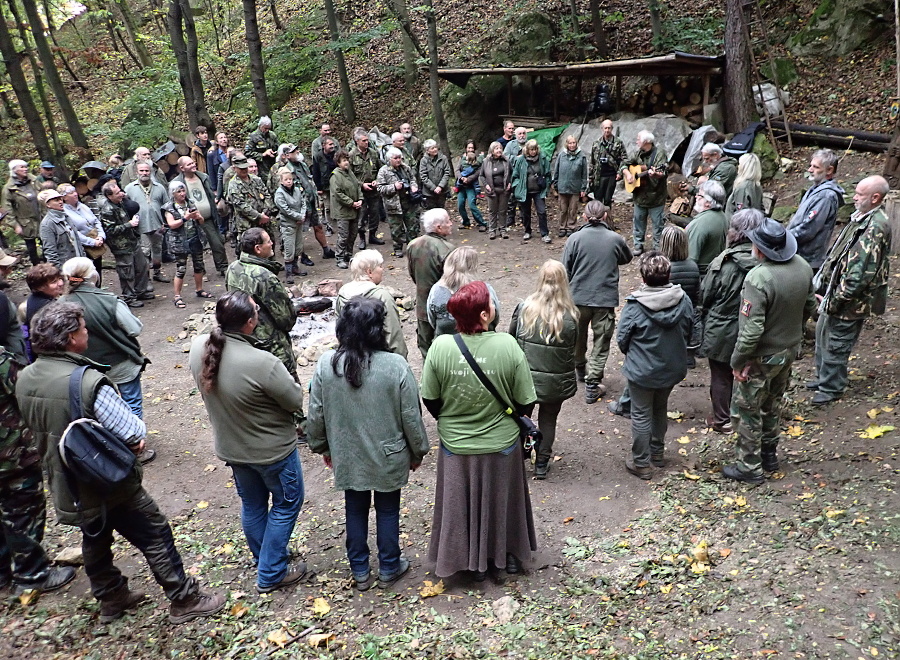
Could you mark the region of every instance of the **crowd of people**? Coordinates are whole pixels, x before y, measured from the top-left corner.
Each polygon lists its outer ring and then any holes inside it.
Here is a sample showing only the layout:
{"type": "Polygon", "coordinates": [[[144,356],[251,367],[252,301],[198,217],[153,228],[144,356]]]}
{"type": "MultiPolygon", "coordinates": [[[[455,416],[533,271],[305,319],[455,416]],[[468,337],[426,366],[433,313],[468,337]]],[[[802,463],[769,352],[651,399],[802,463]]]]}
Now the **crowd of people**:
{"type": "MultiPolygon", "coordinates": [[[[844,192],[834,180],[839,160],[829,149],[814,152],[808,168],[812,185],[787,227],[763,214],[758,157],[729,158],[714,141],[703,146],[701,168],[668,186],[672,166],[650,132],[640,132],[631,158],[608,119],[588,157],[570,135],[555,160],[509,121],[483,158],[469,142],[455,170],[433,140],[420,140],[405,123],[379,154],[365,129],[355,129],[347,152],[324,123],[311,149],[311,167],[294,144],[279,142],[265,116],[240,153],[221,132],[212,144],[203,126],[171,182],[155,171],[146,148],[100,186],[96,211],[68,185],[53,181],[49,162],[39,181],[13,160],[3,200],[34,264],[26,278],[32,293],[18,311],[0,291],[0,382],[5,424],[0,440],[0,583],[51,592],[73,580],[75,570],[51,565],[41,546],[45,516],[41,463],[60,521],[81,528],[87,574],[104,622],[117,618],[144,600],[112,563],[113,530],[141,550],[171,602],[169,619],[177,623],[221,611],[225,600],[186,575],[167,520],[141,485],[142,467],[156,456],[145,440],[140,377],[148,361],[137,341],[143,325],[130,309],[153,297],[150,279],[165,283],[164,254],[175,259],[174,305],[186,307],[181,291],[190,255],[197,298],[206,298],[204,252],[208,247],[228,290],[215,304],[216,328],[192,341],[189,365],[212,423],[215,454],[233,470],[245,537],[257,567],[256,590],[266,593],[298,583],[313,573],[305,561],[291,561],[288,543],[305,496],[298,444],[322,455],[345,499],[347,557],[357,590],[394,585],[411,567],[399,543],[401,491],[430,449],[421,406],[435,419],[439,444],[429,559],[441,578],[464,572],[482,582],[491,571],[522,572],[537,548],[521,426],[534,415],[543,440],[536,447],[532,477],[548,479],[561,407],[583,387],[584,404],[594,405],[609,391],[603,380],[613,338],[623,354],[626,386],[608,410],[631,418],[632,444],[623,468],[644,481],[666,465],[667,400],[699,357],[709,360],[712,431],[737,435],[735,459],[721,470],[725,478],[756,485],[777,469],[781,406],[808,321],[815,318],[815,406],[839,400],[848,386],[847,362],[868,316],[885,311],[891,230],[882,207],[889,184],[877,175],[856,184],[854,214],[831,242],[844,192]],[[444,207],[449,190],[456,191],[462,227],[477,225],[492,239],[508,238],[520,212],[524,240],[531,239],[533,208],[543,242],[552,242],[546,199],[551,187],[559,197],[558,237],[567,239],[560,259],[542,263],[533,292],[515,307],[506,332],[497,330],[501,299],[477,274],[478,250],[452,243],[454,223],[444,207]],[[287,284],[309,264],[302,236],[307,230],[350,277],[335,299],[337,348],[320,357],[308,388],[307,410],[290,333],[297,319],[287,284]],[[57,449],[70,421],[82,415],[96,420],[137,456],[126,480],[107,494],[80,483],[57,449]],[[394,255],[405,257],[416,292],[416,340],[424,362],[419,380],[412,372],[397,306],[385,286],[379,226],[388,220],[394,255]],[[618,181],[635,185],[632,245],[613,228],[612,195],[618,181]],[[99,249],[108,245],[115,258],[122,296],[100,289],[99,249]],[[620,303],[619,269],[636,258],[642,284],[620,303]],[[375,506],[378,572],[372,571],[368,541],[368,514],[375,506]],[[224,246],[233,238],[239,257],[230,264],[224,246]],[[488,200],[488,220],[477,209],[481,194],[488,200]],[[338,238],[333,254],[326,240],[333,226],[338,238]]],[[[18,259],[0,251],[0,275],[8,274],[18,259]]]]}

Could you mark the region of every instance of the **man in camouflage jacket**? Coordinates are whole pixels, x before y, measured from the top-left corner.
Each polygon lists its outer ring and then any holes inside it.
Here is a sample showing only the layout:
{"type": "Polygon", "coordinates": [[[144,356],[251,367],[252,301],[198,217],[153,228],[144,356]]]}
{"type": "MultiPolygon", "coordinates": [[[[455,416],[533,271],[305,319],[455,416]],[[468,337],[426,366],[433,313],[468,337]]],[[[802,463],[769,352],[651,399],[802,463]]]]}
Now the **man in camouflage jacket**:
{"type": "Polygon", "coordinates": [[[814,280],[819,304],[819,317],[816,329],[816,380],[806,384],[809,388],[818,390],[812,401],[816,405],[824,405],[841,397],[848,384],[848,361],[852,350],[859,337],[866,319],[871,314],[882,314],[885,309],[888,285],[889,263],[888,259],[892,235],[891,228],[882,205],[889,188],[887,181],[881,176],[870,176],[858,183],[854,197],[856,210],[829,251],[814,280]]]}
{"type": "Polygon", "coordinates": [[[260,177],[251,175],[249,171],[249,163],[247,158],[235,156],[232,160],[232,165],[235,175],[227,184],[226,200],[233,210],[235,229],[238,236],[249,228],[260,226],[267,229],[274,214],[274,201],[268,188],[260,177]]]}
{"type": "Polygon", "coordinates": [[[29,429],[25,427],[14,394],[19,366],[13,354],[0,347],[0,589],[12,582],[17,593],[31,588],[47,592],[60,587],[74,578],[75,570],[71,568],[51,568],[49,559],[41,544],[44,534],[46,511],[40,454],[29,429]]]}
{"type": "Polygon", "coordinates": [[[276,154],[279,144],[278,136],[272,131],[272,121],[268,116],[264,116],[259,119],[258,130],[250,134],[245,145],[245,157],[254,159],[259,167],[259,174],[264,182],[267,178],[270,170],[276,161],[276,154]]]}
{"type": "Polygon", "coordinates": [[[366,249],[366,234],[368,230],[368,243],[382,246],[385,242],[377,237],[378,228],[381,217],[381,211],[379,207],[381,200],[376,183],[376,179],[381,165],[380,159],[376,150],[370,146],[369,135],[362,129],[357,129],[354,133],[355,146],[349,152],[351,168],[361,185],[363,196],[363,205],[361,210],[358,231],[358,249],[366,249]]]}
{"type": "Polygon", "coordinates": [[[106,242],[115,259],[117,272],[120,282],[122,299],[131,307],[143,307],[141,300],[148,300],[154,297],[149,284],[149,262],[140,247],[139,219],[137,215],[139,208],[137,204],[127,198],[114,179],[110,180],[101,188],[102,194],[98,201],[98,215],[106,236],[106,242]],[[125,204],[134,208],[131,212],[126,210],[125,204]]]}
{"type": "Polygon", "coordinates": [[[434,339],[434,329],[428,321],[427,310],[427,301],[431,288],[443,276],[443,265],[447,255],[455,248],[448,238],[452,231],[453,223],[445,209],[431,209],[423,213],[421,220],[424,234],[410,242],[407,248],[408,271],[416,287],[417,344],[424,359],[434,339]]]}
{"type": "Polygon", "coordinates": [[[280,359],[291,374],[297,379],[297,363],[289,334],[296,321],[296,314],[289,293],[279,279],[278,274],[283,267],[272,259],[274,252],[272,239],[264,229],[255,226],[244,232],[240,240],[241,250],[239,260],[231,263],[226,272],[226,290],[240,290],[249,294],[259,306],[259,322],[253,333],[257,347],[271,353],[280,359]]]}
{"type": "Polygon", "coordinates": [[[613,135],[613,122],[608,119],[601,124],[602,134],[594,143],[591,148],[590,177],[590,184],[594,199],[600,201],[608,207],[612,207],[612,199],[619,173],[619,169],[628,156],[623,141],[613,135]]]}

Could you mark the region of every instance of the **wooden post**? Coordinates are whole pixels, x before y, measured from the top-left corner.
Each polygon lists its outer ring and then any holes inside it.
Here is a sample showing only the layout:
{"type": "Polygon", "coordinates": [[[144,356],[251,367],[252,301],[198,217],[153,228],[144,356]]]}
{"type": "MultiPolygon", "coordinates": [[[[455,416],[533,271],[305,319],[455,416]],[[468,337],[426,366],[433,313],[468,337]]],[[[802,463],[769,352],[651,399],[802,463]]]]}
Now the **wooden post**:
{"type": "Polygon", "coordinates": [[[615,78],[616,107],[616,111],[621,111],[622,97],[622,75],[616,75],[615,78]]]}
{"type": "Polygon", "coordinates": [[[709,104],[710,96],[710,78],[708,75],[704,75],[702,79],[703,81],[703,104],[704,108],[709,104]]]}
{"type": "Polygon", "coordinates": [[[558,75],[553,75],[553,85],[554,89],[553,98],[553,117],[554,121],[558,119],[558,102],[559,96],[561,92],[560,87],[560,80],[558,75]]]}
{"type": "Polygon", "coordinates": [[[513,103],[512,99],[513,95],[513,91],[512,76],[507,74],[506,79],[507,85],[508,115],[513,115],[513,103]]]}

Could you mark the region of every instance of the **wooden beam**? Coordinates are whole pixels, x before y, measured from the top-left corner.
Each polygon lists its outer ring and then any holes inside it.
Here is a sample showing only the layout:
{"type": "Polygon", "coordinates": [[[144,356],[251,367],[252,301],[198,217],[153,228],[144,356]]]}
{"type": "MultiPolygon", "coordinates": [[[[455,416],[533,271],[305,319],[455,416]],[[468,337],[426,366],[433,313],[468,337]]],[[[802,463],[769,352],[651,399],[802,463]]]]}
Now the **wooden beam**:
{"type": "Polygon", "coordinates": [[[554,89],[553,98],[553,116],[554,120],[557,120],[559,116],[558,109],[558,100],[561,92],[560,83],[560,76],[553,76],[553,85],[554,89]]]}
{"type": "Polygon", "coordinates": [[[703,83],[703,105],[704,107],[709,104],[710,96],[710,78],[707,74],[702,77],[703,83]]]}
{"type": "Polygon", "coordinates": [[[616,108],[617,112],[622,110],[622,76],[616,74],[615,79],[616,108]]]}
{"type": "Polygon", "coordinates": [[[513,113],[513,100],[512,102],[513,92],[512,75],[507,75],[506,78],[507,88],[507,92],[508,110],[507,114],[512,115],[513,113]]]}

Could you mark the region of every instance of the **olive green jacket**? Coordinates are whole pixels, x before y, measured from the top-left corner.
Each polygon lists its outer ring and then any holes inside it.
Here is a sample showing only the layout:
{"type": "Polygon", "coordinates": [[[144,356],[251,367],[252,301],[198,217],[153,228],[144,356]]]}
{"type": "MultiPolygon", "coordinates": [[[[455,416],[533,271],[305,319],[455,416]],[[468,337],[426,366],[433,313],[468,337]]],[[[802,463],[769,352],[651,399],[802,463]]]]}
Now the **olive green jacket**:
{"type": "Polygon", "coordinates": [[[570,314],[566,314],[563,320],[563,330],[560,338],[542,336],[547,332],[540,318],[531,332],[527,334],[521,322],[521,311],[524,303],[520,303],[514,311],[509,327],[509,334],[515,338],[525,354],[533,380],[538,403],[544,403],[564,401],[574,396],[577,390],[575,370],[575,345],[577,337],[577,322],[570,314]]]}
{"type": "Polygon", "coordinates": [[[362,200],[362,189],[358,179],[352,170],[346,171],[338,167],[333,172],[330,179],[330,187],[331,215],[334,220],[355,220],[358,216],[359,210],[353,207],[354,203],[362,200]]]}

